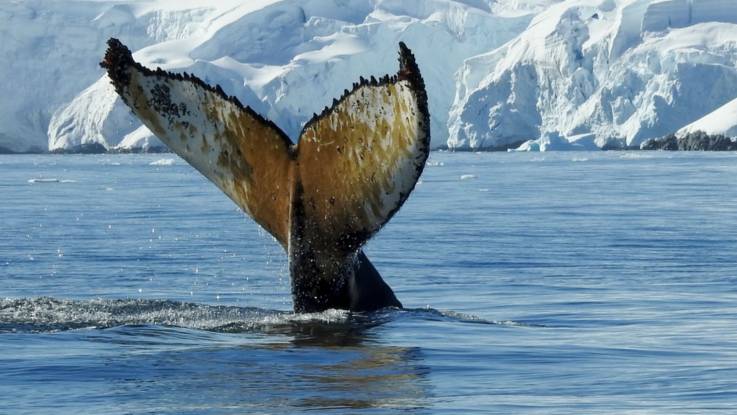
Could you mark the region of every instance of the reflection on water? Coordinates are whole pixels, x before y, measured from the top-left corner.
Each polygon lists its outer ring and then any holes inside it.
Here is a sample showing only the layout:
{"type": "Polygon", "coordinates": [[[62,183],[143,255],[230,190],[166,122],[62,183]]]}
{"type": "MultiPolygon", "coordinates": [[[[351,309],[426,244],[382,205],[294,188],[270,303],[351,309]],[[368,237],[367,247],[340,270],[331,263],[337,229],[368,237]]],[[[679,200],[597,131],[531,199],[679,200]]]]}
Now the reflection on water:
{"type": "Polygon", "coordinates": [[[58,399],[64,399],[64,384],[81,383],[85,392],[74,399],[89,402],[91,408],[96,400],[113,400],[121,405],[121,410],[133,412],[180,413],[225,410],[236,410],[248,413],[265,407],[280,409],[287,413],[296,410],[369,410],[373,408],[418,413],[426,406],[430,395],[429,367],[425,363],[420,347],[404,347],[381,344],[380,332],[385,324],[407,316],[436,319],[440,312],[388,310],[376,313],[356,314],[333,310],[309,315],[245,307],[229,307],[156,300],[63,300],[47,298],[0,300],[0,323],[7,335],[19,336],[18,349],[23,349],[29,340],[63,341],[77,345],[76,350],[85,350],[74,357],[60,355],[38,367],[19,361],[7,365],[8,372],[18,381],[44,385],[36,388],[37,392],[59,394],[58,399]],[[145,408],[139,405],[137,397],[146,396],[145,408]],[[48,378],[49,367],[54,367],[54,378],[48,378]]]}
{"type": "Polygon", "coordinates": [[[328,364],[305,365],[298,377],[303,380],[297,383],[309,382],[314,384],[303,397],[298,400],[297,405],[308,408],[373,408],[420,409],[426,404],[429,393],[428,381],[429,367],[422,365],[421,349],[374,345],[361,347],[353,350],[340,350],[341,354],[355,354],[355,358],[328,364]]]}
{"type": "Polygon", "coordinates": [[[426,404],[429,393],[429,367],[422,364],[422,352],[420,348],[409,348],[376,344],[371,334],[371,328],[379,325],[375,322],[369,325],[350,325],[337,328],[325,326],[317,327],[301,327],[297,329],[298,334],[292,337],[291,342],[297,352],[310,351],[331,354],[338,358],[330,362],[318,361],[301,365],[297,374],[299,381],[295,384],[308,384],[312,386],[301,393],[302,397],[297,400],[296,405],[307,408],[350,408],[361,409],[370,408],[421,409],[426,404]]]}
{"type": "Polygon", "coordinates": [[[372,333],[374,327],[357,324],[294,324],[269,331],[268,337],[259,332],[242,334],[246,343],[235,346],[160,352],[152,354],[129,356],[121,360],[119,356],[106,360],[103,365],[105,371],[120,371],[127,376],[115,380],[112,393],[119,395],[137,395],[156,396],[154,411],[171,411],[175,413],[191,410],[240,409],[245,413],[260,408],[268,407],[288,413],[296,408],[319,410],[362,409],[383,408],[418,414],[427,403],[431,392],[428,366],[424,365],[421,349],[382,345],[375,342],[372,333]],[[176,389],[177,402],[169,402],[170,389],[176,389]],[[284,341],[273,342],[277,331],[284,341]],[[259,343],[261,335],[269,342],[259,343]]]}

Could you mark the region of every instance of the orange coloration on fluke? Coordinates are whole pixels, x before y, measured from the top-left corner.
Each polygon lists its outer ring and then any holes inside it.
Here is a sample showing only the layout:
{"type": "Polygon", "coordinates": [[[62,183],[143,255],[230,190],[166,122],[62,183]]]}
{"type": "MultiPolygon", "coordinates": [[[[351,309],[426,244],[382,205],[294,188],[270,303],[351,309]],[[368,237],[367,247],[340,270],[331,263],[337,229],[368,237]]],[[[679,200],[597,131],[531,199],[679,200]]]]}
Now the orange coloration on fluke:
{"type": "Polygon", "coordinates": [[[305,125],[298,144],[293,144],[278,127],[232,97],[227,96],[219,86],[211,87],[192,75],[148,69],[134,61],[128,48],[113,38],[101,66],[105,67],[118,94],[149,129],[174,151],[214,183],[288,250],[296,311],[317,311],[328,308],[364,310],[401,305],[361,251],[361,246],[387,222],[402,205],[414,187],[424,167],[429,151],[429,117],[424,83],[410,50],[400,42],[400,69],[396,76],[361,81],[305,125]]]}

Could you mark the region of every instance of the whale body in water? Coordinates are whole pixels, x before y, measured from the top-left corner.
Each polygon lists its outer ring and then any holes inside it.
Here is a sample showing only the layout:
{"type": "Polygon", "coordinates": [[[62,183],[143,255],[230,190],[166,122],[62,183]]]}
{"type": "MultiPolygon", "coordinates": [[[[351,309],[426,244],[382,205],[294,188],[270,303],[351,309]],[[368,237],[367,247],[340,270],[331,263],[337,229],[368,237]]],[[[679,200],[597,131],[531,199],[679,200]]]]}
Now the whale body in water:
{"type": "Polygon", "coordinates": [[[171,149],[211,181],[278,241],[288,254],[294,308],[296,312],[314,312],[332,308],[365,311],[402,305],[360,248],[398,211],[413,189],[424,168],[430,146],[430,123],[425,85],[412,53],[403,43],[399,43],[399,70],[395,75],[361,80],[304,125],[298,143],[293,143],[283,131],[232,96],[227,96],[219,85],[212,87],[190,74],[148,69],[134,60],[129,49],[113,37],[101,64],[121,98],[144,124],[171,149]]]}

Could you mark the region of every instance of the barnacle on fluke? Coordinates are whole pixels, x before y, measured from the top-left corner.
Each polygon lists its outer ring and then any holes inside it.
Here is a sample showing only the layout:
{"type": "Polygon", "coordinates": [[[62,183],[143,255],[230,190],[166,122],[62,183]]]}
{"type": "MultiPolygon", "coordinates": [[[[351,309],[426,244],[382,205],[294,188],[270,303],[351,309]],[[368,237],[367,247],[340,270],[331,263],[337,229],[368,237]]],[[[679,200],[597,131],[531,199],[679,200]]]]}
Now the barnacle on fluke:
{"type": "Polygon", "coordinates": [[[291,141],[288,136],[284,133],[271,121],[263,117],[248,106],[243,106],[237,97],[225,94],[220,85],[211,86],[203,81],[199,78],[186,72],[180,73],[174,73],[163,70],[159,67],[154,71],[133,60],[131,50],[115,38],[110,38],[107,43],[108,47],[100,66],[106,69],[108,76],[111,80],[116,91],[123,101],[129,106],[126,95],[122,93],[123,86],[128,86],[130,79],[130,69],[134,69],[147,76],[161,76],[173,80],[190,82],[204,89],[216,94],[222,99],[230,102],[247,112],[260,122],[269,125],[282,134],[285,141],[291,145],[291,141]]]}
{"type": "Polygon", "coordinates": [[[401,307],[400,303],[361,250],[362,245],[398,211],[413,189],[425,165],[430,144],[429,117],[425,85],[412,53],[403,42],[399,44],[399,71],[393,76],[363,78],[304,125],[296,145],[273,123],[225,93],[219,85],[211,86],[191,74],[148,69],[134,60],[129,49],[116,39],[109,39],[109,47],[101,64],[106,69],[116,91],[142,122],[168,146],[214,183],[278,241],[288,253],[295,311],[318,311],[330,308],[369,310],[390,306],[401,307]]]}

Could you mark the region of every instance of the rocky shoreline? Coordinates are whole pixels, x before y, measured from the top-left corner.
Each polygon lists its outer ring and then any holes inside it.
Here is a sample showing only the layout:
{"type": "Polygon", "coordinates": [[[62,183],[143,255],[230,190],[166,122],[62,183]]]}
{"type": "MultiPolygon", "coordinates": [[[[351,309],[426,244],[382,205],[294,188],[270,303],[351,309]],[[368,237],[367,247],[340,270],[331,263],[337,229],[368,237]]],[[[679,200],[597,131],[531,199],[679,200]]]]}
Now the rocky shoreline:
{"type": "Polygon", "coordinates": [[[721,135],[710,135],[701,131],[698,131],[678,137],[674,134],[659,138],[645,141],[640,147],[641,150],[689,151],[737,151],[737,140],[721,135]]]}
{"type": "Polygon", "coordinates": [[[155,154],[162,153],[171,153],[170,149],[163,147],[128,148],[116,148],[108,149],[98,143],[94,143],[90,144],[85,144],[74,147],[70,149],[59,149],[48,152],[54,154],[140,154],[151,153],[155,154]]]}
{"type": "MultiPolygon", "coordinates": [[[[604,151],[650,151],[654,150],[671,151],[737,151],[737,137],[731,138],[720,134],[712,135],[699,131],[680,136],[673,134],[644,141],[640,146],[609,146],[600,149],[604,151]]],[[[70,149],[58,149],[50,152],[34,151],[19,153],[0,147],[0,154],[130,154],[153,153],[171,153],[164,147],[124,148],[107,149],[102,144],[94,143],[77,146],[70,149]]],[[[509,145],[476,149],[452,149],[447,147],[442,147],[435,150],[458,152],[506,152],[517,147],[524,142],[520,141],[509,145]]]]}

